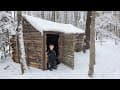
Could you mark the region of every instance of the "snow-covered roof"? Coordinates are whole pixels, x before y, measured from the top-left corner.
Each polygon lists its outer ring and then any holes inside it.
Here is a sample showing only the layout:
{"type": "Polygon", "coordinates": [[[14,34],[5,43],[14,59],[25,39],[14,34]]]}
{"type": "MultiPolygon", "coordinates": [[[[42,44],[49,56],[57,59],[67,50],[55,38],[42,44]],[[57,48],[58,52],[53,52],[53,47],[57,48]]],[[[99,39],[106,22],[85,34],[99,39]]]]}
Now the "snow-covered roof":
{"type": "Polygon", "coordinates": [[[66,24],[58,23],[50,21],[35,17],[26,15],[23,15],[23,16],[31,25],[42,33],[44,31],[54,31],[67,33],[71,33],[75,34],[78,33],[83,33],[85,32],[81,29],[74,26],[70,24],[66,24]]]}

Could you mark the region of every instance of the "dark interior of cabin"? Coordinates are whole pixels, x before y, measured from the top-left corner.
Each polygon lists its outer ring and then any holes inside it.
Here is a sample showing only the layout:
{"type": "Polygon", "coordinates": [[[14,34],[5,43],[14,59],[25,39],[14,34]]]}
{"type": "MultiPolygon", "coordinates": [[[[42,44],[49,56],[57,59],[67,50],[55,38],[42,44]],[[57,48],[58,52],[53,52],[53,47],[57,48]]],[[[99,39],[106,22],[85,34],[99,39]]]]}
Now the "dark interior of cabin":
{"type": "Polygon", "coordinates": [[[56,52],[57,60],[56,58],[57,64],[60,64],[60,62],[58,58],[59,54],[59,46],[57,45],[59,45],[58,41],[59,39],[59,35],[57,34],[47,34],[47,42],[46,40],[47,48],[47,52],[49,49],[49,45],[52,44],[54,45],[54,49],[56,52]]]}
{"type": "Polygon", "coordinates": [[[57,57],[59,54],[59,49],[58,45],[59,35],[57,34],[47,34],[47,50],[49,50],[49,45],[52,44],[54,45],[54,49],[56,52],[57,57]]]}

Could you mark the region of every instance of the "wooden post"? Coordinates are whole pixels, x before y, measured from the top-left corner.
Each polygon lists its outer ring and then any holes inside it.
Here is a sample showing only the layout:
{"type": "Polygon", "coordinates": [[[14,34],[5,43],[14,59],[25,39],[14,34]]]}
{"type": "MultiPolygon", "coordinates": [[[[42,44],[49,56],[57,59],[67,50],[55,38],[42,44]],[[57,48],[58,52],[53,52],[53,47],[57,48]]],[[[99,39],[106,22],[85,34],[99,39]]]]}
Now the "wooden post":
{"type": "Polygon", "coordinates": [[[43,66],[43,70],[47,70],[47,57],[46,48],[47,50],[46,41],[47,41],[46,32],[43,32],[43,46],[44,44],[43,49],[43,53],[44,51],[43,58],[44,59],[43,66]]]}
{"type": "Polygon", "coordinates": [[[93,76],[94,71],[95,59],[95,11],[90,11],[92,12],[91,19],[90,33],[90,56],[89,69],[88,74],[90,77],[93,76]]]}

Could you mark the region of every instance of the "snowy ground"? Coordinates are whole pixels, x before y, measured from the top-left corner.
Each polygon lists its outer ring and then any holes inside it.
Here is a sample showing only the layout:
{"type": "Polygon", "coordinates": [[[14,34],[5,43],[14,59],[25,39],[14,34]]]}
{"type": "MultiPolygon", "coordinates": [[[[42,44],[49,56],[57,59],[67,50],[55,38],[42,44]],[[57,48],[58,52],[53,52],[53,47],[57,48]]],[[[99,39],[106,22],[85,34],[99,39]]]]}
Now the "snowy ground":
{"type": "Polygon", "coordinates": [[[96,44],[96,60],[95,73],[95,77],[100,78],[120,78],[120,54],[119,56],[120,52],[120,41],[117,46],[116,44],[115,46],[115,42],[111,40],[107,40],[109,41],[103,43],[102,46],[98,41],[96,44]]]}
{"type": "MultiPolygon", "coordinates": [[[[89,79],[88,74],[89,57],[89,52],[88,50],[86,54],[80,53],[75,53],[75,61],[76,65],[74,70],[72,70],[68,67],[62,64],[59,65],[57,70],[52,71],[43,71],[39,69],[33,68],[31,68],[27,71],[26,71],[24,75],[21,75],[20,68],[19,64],[14,63],[9,59],[2,63],[0,63],[0,78],[3,79],[25,79],[23,78],[28,79],[89,79]]],[[[105,42],[101,45],[99,41],[96,41],[96,59],[95,72],[93,78],[102,79],[111,79],[120,78],[120,57],[119,52],[120,54],[120,43],[117,45],[114,44],[114,41],[108,40],[109,41],[105,42]]]]}

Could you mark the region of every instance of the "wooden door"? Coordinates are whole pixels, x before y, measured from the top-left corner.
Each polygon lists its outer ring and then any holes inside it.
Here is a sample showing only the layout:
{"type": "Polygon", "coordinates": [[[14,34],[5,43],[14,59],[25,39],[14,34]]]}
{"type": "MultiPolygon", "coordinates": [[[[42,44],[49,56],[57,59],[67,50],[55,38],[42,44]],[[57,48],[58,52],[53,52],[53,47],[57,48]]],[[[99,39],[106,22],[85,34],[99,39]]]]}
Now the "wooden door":
{"type": "Polygon", "coordinates": [[[61,62],[63,59],[63,33],[60,33],[59,36],[58,44],[58,48],[59,50],[58,49],[59,53],[58,60],[61,62]]]}
{"type": "Polygon", "coordinates": [[[74,67],[74,42],[73,35],[71,34],[64,34],[63,37],[63,58],[62,62],[68,66],[73,69],[74,67]]]}

